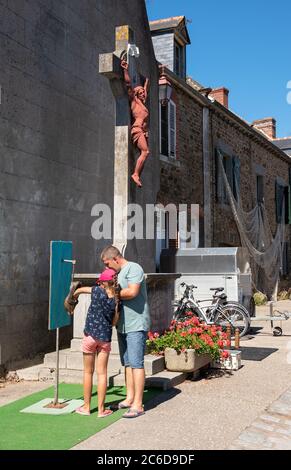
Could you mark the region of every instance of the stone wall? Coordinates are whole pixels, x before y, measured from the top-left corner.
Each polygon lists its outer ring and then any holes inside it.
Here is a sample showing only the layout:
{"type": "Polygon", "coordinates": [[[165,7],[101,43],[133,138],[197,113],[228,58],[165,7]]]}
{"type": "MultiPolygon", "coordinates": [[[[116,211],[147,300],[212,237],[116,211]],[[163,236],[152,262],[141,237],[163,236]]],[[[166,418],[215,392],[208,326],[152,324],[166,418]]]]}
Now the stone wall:
{"type": "MultiPolygon", "coordinates": [[[[277,226],[276,219],[275,184],[276,178],[281,178],[288,186],[288,169],[291,163],[286,155],[278,150],[270,141],[220,105],[203,98],[197,99],[197,92],[192,92],[190,87],[176,78],[172,85],[174,89],[172,98],[176,105],[177,133],[177,160],[161,157],[161,183],[158,201],[164,204],[175,203],[200,204],[200,247],[204,246],[203,235],[204,191],[210,192],[210,220],[211,233],[209,237],[212,247],[227,246],[240,246],[241,242],[235,221],[230,206],[217,201],[217,183],[215,150],[218,146],[231,156],[237,156],[240,161],[240,192],[243,209],[248,212],[256,205],[257,193],[256,168],[260,167],[264,174],[264,198],[272,233],[275,234],[277,226]],[[210,171],[211,175],[209,187],[204,188],[203,137],[203,100],[209,111],[209,127],[210,171]]],[[[290,237],[290,227],[286,225],[286,240],[289,244],[289,270],[291,266],[290,237]]],[[[169,80],[173,79],[173,75],[169,73],[169,80]]]]}
{"type": "MultiPolygon", "coordinates": [[[[0,80],[2,101],[0,107],[0,324],[1,364],[7,364],[54,347],[54,333],[47,333],[49,270],[49,240],[72,240],[78,272],[99,272],[97,255],[111,240],[96,241],[91,236],[91,208],[97,203],[113,204],[114,101],[108,80],[98,74],[98,58],[100,53],[113,52],[115,47],[115,26],[129,24],[136,34],[136,43],[140,49],[139,67],[142,74],[150,78],[151,86],[149,99],[150,115],[150,140],[151,154],[143,175],[144,186],[142,191],[132,187],[132,199],[141,204],[155,203],[159,182],[158,133],[158,97],[157,70],[144,2],[139,0],[126,0],[119,2],[112,0],[0,0],[0,80]]],[[[137,241],[137,260],[143,264],[145,270],[152,271],[154,264],[154,242],[137,241]]],[[[71,335],[71,329],[62,332],[64,342],[71,335]]]]}
{"type": "Polygon", "coordinates": [[[188,95],[177,87],[174,87],[171,99],[176,103],[176,159],[163,159],[161,162],[161,175],[160,190],[158,196],[159,202],[163,204],[171,203],[178,204],[188,204],[193,203],[203,205],[203,153],[202,130],[202,116],[203,110],[201,106],[194,101],[190,99],[188,95]]]}

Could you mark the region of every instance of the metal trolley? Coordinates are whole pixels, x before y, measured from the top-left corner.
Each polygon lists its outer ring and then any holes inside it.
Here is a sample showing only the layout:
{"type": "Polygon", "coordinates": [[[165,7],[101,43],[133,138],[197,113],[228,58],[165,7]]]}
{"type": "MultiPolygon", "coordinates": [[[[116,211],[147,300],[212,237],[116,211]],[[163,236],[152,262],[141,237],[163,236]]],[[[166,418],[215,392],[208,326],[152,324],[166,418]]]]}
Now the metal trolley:
{"type": "Polygon", "coordinates": [[[274,301],[271,301],[269,305],[270,309],[270,315],[250,317],[251,325],[251,327],[253,322],[258,322],[265,321],[270,322],[271,327],[273,335],[276,336],[280,336],[284,333],[283,332],[282,322],[287,320],[291,317],[291,313],[287,311],[281,311],[277,309],[274,309],[274,301]],[[279,322],[281,326],[274,326],[274,322],[279,322]]]}

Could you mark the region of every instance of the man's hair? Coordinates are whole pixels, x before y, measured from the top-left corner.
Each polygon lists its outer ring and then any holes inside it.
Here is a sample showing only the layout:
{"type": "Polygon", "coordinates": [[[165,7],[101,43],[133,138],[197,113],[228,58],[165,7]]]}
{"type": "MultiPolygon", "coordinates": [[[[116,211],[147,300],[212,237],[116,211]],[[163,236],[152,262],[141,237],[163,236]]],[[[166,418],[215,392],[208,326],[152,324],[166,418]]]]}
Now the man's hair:
{"type": "Polygon", "coordinates": [[[122,255],[119,250],[115,247],[111,245],[103,249],[102,253],[101,254],[101,260],[105,259],[111,259],[119,257],[122,257],[122,255]]]}

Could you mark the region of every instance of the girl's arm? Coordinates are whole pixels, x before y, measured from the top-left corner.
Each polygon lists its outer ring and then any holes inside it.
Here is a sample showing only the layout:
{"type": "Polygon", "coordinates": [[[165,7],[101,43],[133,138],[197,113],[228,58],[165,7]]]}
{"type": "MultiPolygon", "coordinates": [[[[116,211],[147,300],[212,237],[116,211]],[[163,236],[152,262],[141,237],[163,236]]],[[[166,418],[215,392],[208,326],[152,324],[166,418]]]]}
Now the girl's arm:
{"type": "Polygon", "coordinates": [[[76,290],[73,295],[74,298],[76,298],[81,294],[91,294],[92,290],[92,287],[83,287],[76,289],[76,290]]]}

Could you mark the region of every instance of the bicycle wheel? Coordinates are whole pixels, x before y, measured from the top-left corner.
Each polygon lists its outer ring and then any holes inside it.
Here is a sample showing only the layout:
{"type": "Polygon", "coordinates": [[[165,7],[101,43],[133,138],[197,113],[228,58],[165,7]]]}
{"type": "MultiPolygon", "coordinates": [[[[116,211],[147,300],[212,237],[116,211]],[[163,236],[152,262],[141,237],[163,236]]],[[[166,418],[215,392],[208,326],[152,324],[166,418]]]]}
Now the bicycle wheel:
{"type": "Polygon", "coordinates": [[[243,311],[248,317],[250,320],[250,314],[246,307],[242,304],[236,301],[230,300],[225,303],[225,306],[231,305],[235,306],[243,311]]]}
{"type": "Polygon", "coordinates": [[[223,331],[226,332],[228,324],[231,326],[231,336],[234,337],[236,328],[238,328],[240,333],[240,337],[244,336],[248,332],[250,325],[250,320],[248,314],[247,315],[243,309],[234,304],[229,303],[222,307],[221,307],[215,318],[214,323],[219,326],[221,326],[223,331]]]}

